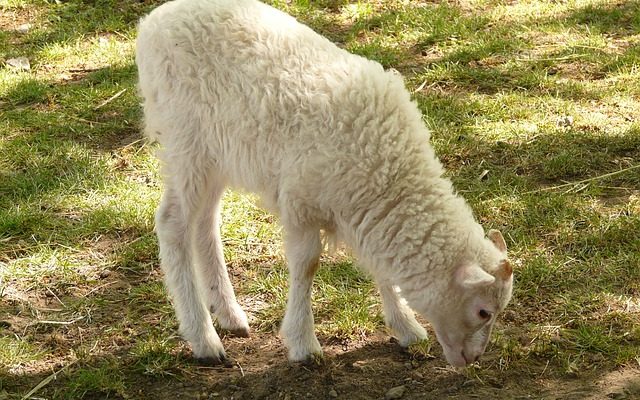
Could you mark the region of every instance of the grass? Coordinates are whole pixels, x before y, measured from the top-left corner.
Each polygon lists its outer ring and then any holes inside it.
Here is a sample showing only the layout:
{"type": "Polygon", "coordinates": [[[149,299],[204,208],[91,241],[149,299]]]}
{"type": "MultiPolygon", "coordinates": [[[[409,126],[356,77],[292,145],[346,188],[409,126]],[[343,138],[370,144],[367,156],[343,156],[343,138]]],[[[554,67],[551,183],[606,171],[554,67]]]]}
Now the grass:
{"type": "MultiPolygon", "coordinates": [[[[507,2],[479,0],[456,2],[299,1],[273,3],[345,48],[400,71],[433,133],[433,144],[460,192],[467,198],[484,226],[503,229],[517,270],[514,299],[492,342],[495,355],[473,373],[479,379],[493,370],[525,375],[535,369],[559,379],[588,371],[635,367],[640,363],[640,169],[634,169],[640,159],[640,2],[592,0],[507,2]]],[[[136,385],[131,376],[182,380],[194,371],[176,334],[176,323],[161,282],[152,222],[161,187],[152,147],[142,142],[133,51],[137,20],[160,1],[131,2],[118,0],[83,1],[0,0],[0,58],[29,57],[31,70],[0,69],[0,398],[18,398],[54,371],[74,362],[65,372],[38,392],[50,398],[130,398],[136,385]],[[15,29],[28,22],[29,29],[21,34],[15,29]]],[[[262,333],[276,331],[286,303],[286,271],[280,249],[280,232],[274,217],[263,212],[253,196],[229,192],[226,196],[223,226],[225,254],[239,297],[252,317],[252,327],[262,333]]],[[[357,262],[341,252],[325,258],[315,285],[314,302],[317,331],[323,343],[356,343],[383,329],[380,306],[373,284],[353,266],[357,262]]],[[[426,343],[410,351],[428,355],[432,343],[426,343]]]]}

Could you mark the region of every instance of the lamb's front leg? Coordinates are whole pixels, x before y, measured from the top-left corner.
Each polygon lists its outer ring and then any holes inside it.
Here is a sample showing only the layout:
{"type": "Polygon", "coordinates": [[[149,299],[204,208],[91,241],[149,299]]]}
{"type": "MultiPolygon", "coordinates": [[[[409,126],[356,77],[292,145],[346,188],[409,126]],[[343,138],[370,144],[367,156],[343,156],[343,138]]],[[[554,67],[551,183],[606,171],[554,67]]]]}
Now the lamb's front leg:
{"type": "Polygon", "coordinates": [[[322,355],[322,350],[314,332],[314,321],[312,313],[311,301],[312,281],[318,266],[319,257],[321,252],[321,242],[319,230],[315,229],[286,229],[286,250],[289,272],[289,290],[287,306],[281,329],[281,334],[288,349],[288,357],[290,361],[295,362],[307,361],[315,355],[322,355]]]}
{"type": "Polygon", "coordinates": [[[403,347],[407,347],[412,344],[427,338],[427,333],[423,326],[418,323],[412,310],[405,304],[404,304],[389,282],[378,282],[378,288],[380,292],[382,300],[385,320],[386,325],[390,328],[398,340],[399,344],[403,347]]]}

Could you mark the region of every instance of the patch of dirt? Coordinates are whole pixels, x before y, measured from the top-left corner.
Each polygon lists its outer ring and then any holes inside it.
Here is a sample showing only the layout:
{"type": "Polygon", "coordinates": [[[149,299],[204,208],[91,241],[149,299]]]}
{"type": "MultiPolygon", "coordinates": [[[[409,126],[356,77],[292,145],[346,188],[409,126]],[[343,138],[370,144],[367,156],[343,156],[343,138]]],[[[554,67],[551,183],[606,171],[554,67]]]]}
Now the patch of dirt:
{"type": "Polygon", "coordinates": [[[5,9],[0,6],[0,30],[7,31],[16,31],[21,26],[27,24],[31,24],[35,22],[40,13],[39,10],[34,7],[30,7],[25,9],[20,8],[14,9],[5,9]]]}
{"type": "Polygon", "coordinates": [[[310,365],[292,364],[287,362],[284,346],[276,336],[271,334],[258,334],[248,340],[224,338],[228,355],[233,357],[232,367],[198,368],[195,376],[176,387],[169,384],[158,387],[156,382],[149,382],[144,391],[146,396],[164,398],[170,392],[174,398],[190,399],[215,398],[224,399],[325,399],[337,398],[360,399],[382,398],[391,387],[405,386],[403,399],[434,398],[455,394],[460,390],[464,392],[488,393],[503,385],[497,381],[481,388],[472,388],[476,383],[445,365],[441,359],[425,360],[415,360],[381,332],[361,342],[347,346],[339,345],[324,345],[325,358],[318,363],[310,365]]]}
{"type": "Polygon", "coordinates": [[[403,386],[402,399],[595,399],[611,398],[631,399],[640,392],[639,369],[631,368],[611,372],[601,377],[591,374],[550,377],[544,364],[530,369],[529,373],[493,370],[483,371],[481,379],[472,369],[459,371],[447,366],[438,349],[436,359],[415,359],[381,332],[347,348],[339,345],[324,345],[325,359],[316,365],[292,365],[287,362],[283,345],[274,335],[264,334],[255,335],[250,339],[223,338],[228,354],[233,357],[232,367],[201,367],[184,373],[180,381],[148,378],[143,382],[138,381],[139,394],[131,398],[180,399],[265,399],[269,400],[294,399],[383,399],[390,388],[403,386]]]}
{"type": "MultiPolygon", "coordinates": [[[[434,345],[434,357],[415,357],[402,349],[383,332],[378,332],[359,342],[347,345],[323,343],[325,359],[315,364],[305,365],[288,363],[284,346],[276,334],[255,333],[249,339],[222,337],[230,360],[226,367],[204,367],[181,363],[164,375],[150,376],[143,373],[134,373],[126,377],[127,392],[118,394],[112,392],[84,393],[83,399],[178,399],[249,400],[253,399],[276,400],[317,399],[383,399],[391,388],[403,387],[401,399],[563,399],[640,399],[640,368],[630,366],[617,370],[562,373],[542,359],[529,361],[526,369],[510,368],[501,369],[495,353],[488,352],[481,367],[456,370],[446,365],[438,345],[434,345]]],[[[14,394],[21,395],[57,370],[74,361],[61,352],[58,358],[41,363],[37,373],[26,365],[19,372],[33,375],[21,384],[26,386],[14,394]]],[[[38,397],[62,398],[60,389],[66,387],[66,377],[62,374],[37,392],[38,397]]],[[[187,345],[179,346],[180,359],[190,356],[187,345]]],[[[68,349],[69,341],[64,340],[58,344],[63,349],[68,349]]],[[[127,358],[126,345],[117,357],[127,358]]],[[[49,346],[55,346],[58,339],[52,337],[49,346]]]]}
{"type": "MultiPolygon", "coordinates": [[[[17,49],[24,41],[27,36],[27,33],[36,25],[41,12],[39,8],[32,6],[28,8],[19,8],[13,9],[0,6],[0,31],[8,33],[7,43],[11,45],[9,48],[17,49]]],[[[5,62],[1,58],[7,54],[0,54],[0,66],[5,62]]],[[[10,51],[12,56],[17,55],[10,51]]]]}
{"type": "Polygon", "coordinates": [[[599,64],[582,61],[568,61],[570,62],[559,63],[550,71],[553,73],[558,74],[558,76],[577,81],[588,81],[604,79],[607,76],[599,64]]]}
{"type": "Polygon", "coordinates": [[[624,190],[623,194],[603,196],[599,197],[598,200],[604,207],[613,207],[625,205],[629,208],[630,212],[636,211],[640,211],[640,190],[629,189],[626,194],[624,190]]]}
{"type": "MultiPolygon", "coordinates": [[[[287,361],[285,346],[275,333],[253,333],[250,338],[222,337],[230,361],[227,367],[203,367],[194,365],[187,345],[183,342],[173,350],[177,365],[154,376],[131,367],[137,360],[130,355],[142,328],[156,324],[160,321],[131,321],[131,325],[107,334],[105,327],[116,326],[131,306],[126,300],[126,279],[119,288],[108,286],[108,310],[97,307],[91,311],[91,324],[85,319],[53,330],[54,325],[35,325],[32,312],[16,310],[20,303],[0,302],[0,315],[6,313],[5,326],[0,326],[0,334],[28,335],[29,341],[40,344],[50,355],[44,359],[24,363],[13,369],[7,380],[7,388],[19,389],[16,394],[18,398],[55,372],[77,359],[77,364],[38,391],[37,396],[45,398],[64,398],[60,392],[69,389],[69,379],[81,371],[96,368],[108,358],[114,359],[126,374],[126,392],[100,392],[83,394],[83,399],[192,399],[235,400],[356,399],[383,399],[390,388],[403,387],[402,399],[608,399],[640,399],[640,369],[637,365],[619,369],[608,368],[600,363],[599,370],[567,372],[558,360],[549,360],[543,357],[531,357],[510,366],[510,360],[501,360],[499,349],[490,347],[479,366],[458,370],[449,367],[443,358],[440,346],[434,341],[432,349],[427,356],[412,354],[402,349],[386,332],[378,331],[356,342],[342,343],[321,340],[325,356],[320,362],[308,365],[291,364],[287,361]],[[80,349],[91,343],[90,357],[80,349]]],[[[75,316],[58,310],[60,305],[55,298],[43,298],[38,305],[43,318],[71,322],[75,316]]],[[[510,329],[499,329],[506,335],[515,338],[523,336],[517,312],[504,313],[510,329]]],[[[115,245],[108,238],[100,242],[108,249],[115,245]]],[[[524,336],[519,342],[524,347],[533,340],[524,336]]],[[[126,278],[113,271],[107,279],[126,278]]],[[[156,313],[149,313],[150,318],[162,318],[156,313]]]]}

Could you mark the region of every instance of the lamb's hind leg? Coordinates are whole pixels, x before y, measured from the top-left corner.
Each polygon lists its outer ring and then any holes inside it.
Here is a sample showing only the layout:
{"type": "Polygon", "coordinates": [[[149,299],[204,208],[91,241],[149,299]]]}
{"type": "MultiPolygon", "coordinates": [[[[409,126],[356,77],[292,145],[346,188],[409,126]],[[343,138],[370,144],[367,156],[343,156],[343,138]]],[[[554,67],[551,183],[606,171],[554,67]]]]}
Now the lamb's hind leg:
{"type": "Polygon", "coordinates": [[[401,300],[391,284],[387,282],[378,282],[378,288],[380,292],[382,300],[385,320],[386,325],[390,328],[398,340],[399,344],[403,347],[407,347],[412,344],[427,338],[427,333],[423,326],[418,323],[412,310],[405,304],[401,300]]]}
{"type": "Polygon", "coordinates": [[[188,183],[175,184],[171,179],[167,179],[165,192],[156,216],[156,230],[159,242],[161,263],[162,268],[165,274],[165,282],[169,293],[172,297],[181,332],[184,338],[191,344],[193,353],[196,359],[203,363],[210,364],[217,364],[225,360],[225,352],[220,339],[212,323],[211,316],[202,298],[197,275],[192,262],[191,242],[194,220],[196,215],[197,207],[200,202],[198,190],[204,189],[197,184],[197,180],[184,180],[188,183]]]}
{"type": "Polygon", "coordinates": [[[210,309],[215,315],[221,328],[228,331],[237,336],[245,337],[249,336],[249,327],[246,315],[237,302],[232,285],[229,278],[223,255],[222,243],[220,235],[220,211],[221,199],[224,189],[223,185],[216,183],[212,183],[209,188],[210,195],[206,199],[196,221],[196,228],[194,241],[195,245],[197,265],[199,266],[204,284],[206,300],[210,309]]]}
{"type": "Polygon", "coordinates": [[[311,300],[312,281],[317,268],[322,246],[319,229],[285,229],[286,253],[289,271],[289,289],[287,306],[281,329],[281,334],[288,349],[288,359],[293,362],[307,361],[314,355],[322,355],[322,350],[314,332],[314,321],[312,313],[311,300]]]}

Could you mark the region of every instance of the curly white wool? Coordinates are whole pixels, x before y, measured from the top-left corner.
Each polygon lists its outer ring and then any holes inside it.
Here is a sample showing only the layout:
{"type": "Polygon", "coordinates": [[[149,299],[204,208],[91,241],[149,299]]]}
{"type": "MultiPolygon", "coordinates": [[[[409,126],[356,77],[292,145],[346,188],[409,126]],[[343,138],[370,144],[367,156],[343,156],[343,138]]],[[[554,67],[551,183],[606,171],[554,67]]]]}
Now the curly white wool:
{"type": "Polygon", "coordinates": [[[166,187],[156,220],[161,260],[183,335],[192,345],[195,356],[216,363],[225,355],[207,308],[213,312],[222,327],[243,336],[250,332],[246,316],[238,305],[226,271],[219,230],[220,196],[227,185],[259,194],[266,208],[279,215],[285,231],[285,244],[290,273],[289,299],[281,331],[291,360],[299,361],[322,352],[314,333],[310,298],[311,284],[322,247],[320,230],[331,233],[352,246],[379,285],[387,323],[404,346],[427,337],[409,307],[423,315],[432,323],[445,350],[445,357],[455,365],[464,365],[482,354],[492,324],[478,323],[477,310],[490,310],[492,315],[503,309],[511,296],[511,272],[505,259],[506,246],[492,244],[462,198],[456,195],[429,143],[429,133],[399,74],[384,71],[380,64],[346,52],[282,12],[253,0],[178,0],[162,5],[141,21],[136,53],[147,135],[161,143],[160,159],[166,187]]]}

